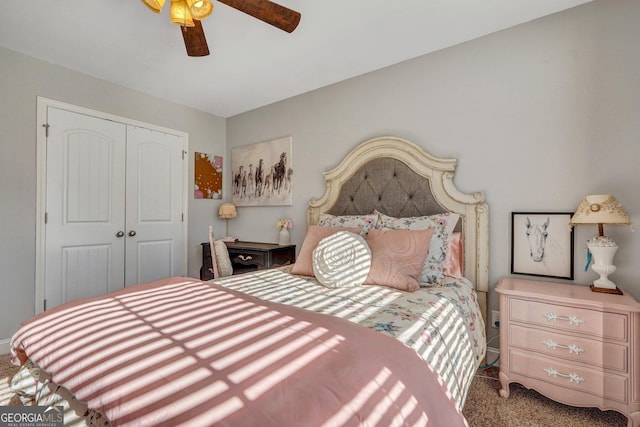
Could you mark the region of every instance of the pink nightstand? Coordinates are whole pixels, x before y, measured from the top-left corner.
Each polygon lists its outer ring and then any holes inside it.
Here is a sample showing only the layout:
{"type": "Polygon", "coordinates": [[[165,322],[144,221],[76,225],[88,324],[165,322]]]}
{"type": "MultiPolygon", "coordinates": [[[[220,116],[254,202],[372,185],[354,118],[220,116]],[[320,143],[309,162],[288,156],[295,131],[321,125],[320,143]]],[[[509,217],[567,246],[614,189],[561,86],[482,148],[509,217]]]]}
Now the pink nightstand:
{"type": "Polygon", "coordinates": [[[593,406],[605,410],[613,409],[629,417],[628,427],[640,427],[640,304],[627,293],[621,296],[591,292],[588,286],[571,285],[507,278],[503,278],[496,289],[500,296],[500,377],[501,385],[500,396],[509,398],[509,384],[515,381],[561,403],[576,406],[593,406]]]}

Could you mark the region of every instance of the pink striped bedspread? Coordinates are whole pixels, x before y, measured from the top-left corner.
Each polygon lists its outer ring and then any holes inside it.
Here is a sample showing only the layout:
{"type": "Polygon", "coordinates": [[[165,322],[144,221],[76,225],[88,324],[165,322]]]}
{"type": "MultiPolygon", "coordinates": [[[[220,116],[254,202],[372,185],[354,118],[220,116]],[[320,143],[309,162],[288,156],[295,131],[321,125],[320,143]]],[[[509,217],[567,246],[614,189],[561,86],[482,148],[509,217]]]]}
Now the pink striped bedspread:
{"type": "Polygon", "coordinates": [[[12,354],[22,362],[30,359],[50,374],[53,382],[64,387],[90,408],[104,414],[113,425],[142,426],[212,425],[227,426],[463,426],[468,424],[439,378],[413,350],[385,335],[342,319],[263,300],[213,284],[184,277],[133,286],[104,296],[68,303],[32,318],[17,331],[12,340],[12,354]]]}
{"type": "Polygon", "coordinates": [[[465,278],[446,278],[446,286],[422,287],[414,292],[405,292],[385,286],[345,286],[330,288],[323,286],[313,277],[287,274],[291,267],[287,266],[276,269],[264,270],[223,278],[215,281],[221,285],[265,300],[294,306],[344,319],[389,336],[411,348],[439,375],[459,407],[463,408],[467,393],[477,369],[486,354],[486,340],[484,322],[472,284],[465,278]]]}

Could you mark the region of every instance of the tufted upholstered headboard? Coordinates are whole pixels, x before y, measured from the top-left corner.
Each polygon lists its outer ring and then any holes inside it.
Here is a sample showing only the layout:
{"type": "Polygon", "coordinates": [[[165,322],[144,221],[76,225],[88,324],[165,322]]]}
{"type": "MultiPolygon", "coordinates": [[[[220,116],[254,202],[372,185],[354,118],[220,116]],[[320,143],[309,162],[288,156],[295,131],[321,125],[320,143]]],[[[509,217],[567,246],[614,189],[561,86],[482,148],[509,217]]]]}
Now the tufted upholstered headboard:
{"type": "Polygon", "coordinates": [[[456,228],[462,235],[464,250],[464,274],[473,284],[478,294],[478,301],[486,324],[486,307],[488,287],[488,209],[482,193],[464,194],[455,187],[453,180],[457,159],[436,158],[409,141],[395,137],[379,137],[360,144],[347,155],[337,167],[324,173],[327,190],[320,199],[313,199],[309,202],[308,221],[310,225],[317,223],[321,213],[330,213],[336,215],[361,215],[370,213],[376,210],[395,217],[422,216],[445,212],[454,212],[460,214],[460,220],[456,228]]]}

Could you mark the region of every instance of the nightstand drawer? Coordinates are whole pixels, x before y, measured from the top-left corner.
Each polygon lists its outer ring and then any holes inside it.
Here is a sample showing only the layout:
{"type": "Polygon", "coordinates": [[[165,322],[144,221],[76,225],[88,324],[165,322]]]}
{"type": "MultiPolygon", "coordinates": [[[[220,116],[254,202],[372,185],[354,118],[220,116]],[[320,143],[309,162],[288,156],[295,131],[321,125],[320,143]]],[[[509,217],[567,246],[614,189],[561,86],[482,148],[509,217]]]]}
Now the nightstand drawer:
{"type": "Polygon", "coordinates": [[[533,351],[564,359],[593,365],[599,368],[612,369],[627,373],[628,368],[627,347],[622,345],[557,333],[549,329],[537,329],[519,325],[510,324],[509,331],[510,346],[533,351]]]}
{"type": "MultiPolygon", "coordinates": [[[[540,357],[529,353],[516,350],[509,350],[509,364],[511,372],[539,380],[570,390],[574,390],[622,403],[627,403],[627,381],[625,377],[593,370],[561,362],[553,358],[540,357]]],[[[566,396],[567,401],[573,400],[569,391],[566,396]]]]}
{"type": "Polygon", "coordinates": [[[254,251],[245,249],[241,250],[236,249],[232,251],[230,249],[229,253],[232,264],[237,264],[247,266],[255,266],[259,269],[264,269],[268,264],[266,256],[267,256],[267,252],[254,251]]]}
{"type": "Polygon", "coordinates": [[[295,245],[281,245],[269,243],[237,241],[239,242],[226,243],[229,254],[235,274],[258,270],[267,269],[295,263],[295,245]]]}
{"type": "Polygon", "coordinates": [[[626,315],[558,305],[547,303],[528,301],[514,298],[510,300],[509,312],[510,320],[559,330],[574,333],[588,334],[607,339],[614,339],[624,342],[628,341],[628,324],[626,315]]]}

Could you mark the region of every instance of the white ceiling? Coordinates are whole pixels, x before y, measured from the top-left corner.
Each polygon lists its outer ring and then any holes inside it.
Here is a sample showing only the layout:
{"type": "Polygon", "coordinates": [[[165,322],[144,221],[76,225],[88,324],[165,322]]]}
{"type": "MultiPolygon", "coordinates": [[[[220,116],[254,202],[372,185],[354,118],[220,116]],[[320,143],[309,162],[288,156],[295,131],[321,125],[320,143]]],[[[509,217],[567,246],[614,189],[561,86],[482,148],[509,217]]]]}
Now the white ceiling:
{"type": "Polygon", "coordinates": [[[169,0],[161,14],[153,14],[138,0],[56,0],[29,2],[22,0],[3,0],[0,15],[0,46],[103,79],[223,117],[228,117],[340,81],[591,1],[587,0],[276,0],[280,4],[301,12],[302,18],[294,33],[288,34],[216,1],[213,14],[202,22],[211,53],[208,57],[193,58],[187,57],[179,27],[169,22],[169,0]]]}

